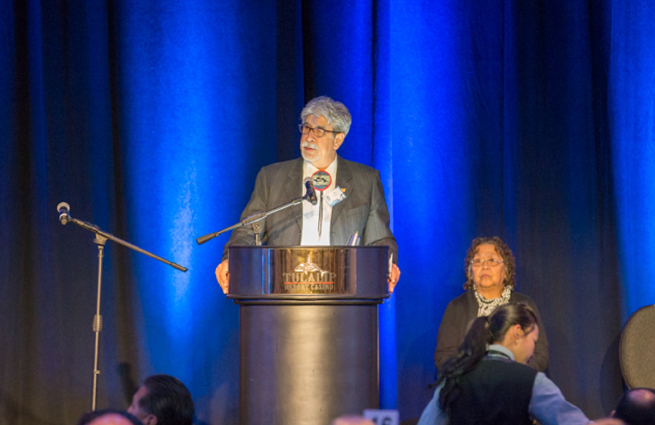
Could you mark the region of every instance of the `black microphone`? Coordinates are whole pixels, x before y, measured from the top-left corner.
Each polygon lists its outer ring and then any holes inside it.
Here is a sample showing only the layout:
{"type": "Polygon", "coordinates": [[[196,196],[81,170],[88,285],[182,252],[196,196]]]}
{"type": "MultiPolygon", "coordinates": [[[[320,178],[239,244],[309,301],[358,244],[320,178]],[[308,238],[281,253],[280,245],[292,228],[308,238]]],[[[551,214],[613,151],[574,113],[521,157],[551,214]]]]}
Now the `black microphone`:
{"type": "Polygon", "coordinates": [[[309,202],[314,206],[317,204],[317,198],[313,183],[311,178],[306,178],[305,181],[306,193],[304,197],[303,195],[303,199],[309,202]]]}
{"type": "Polygon", "coordinates": [[[57,205],[57,211],[59,214],[59,219],[62,225],[66,225],[71,219],[70,214],[69,216],[70,207],[66,202],[62,202],[57,205]]]}

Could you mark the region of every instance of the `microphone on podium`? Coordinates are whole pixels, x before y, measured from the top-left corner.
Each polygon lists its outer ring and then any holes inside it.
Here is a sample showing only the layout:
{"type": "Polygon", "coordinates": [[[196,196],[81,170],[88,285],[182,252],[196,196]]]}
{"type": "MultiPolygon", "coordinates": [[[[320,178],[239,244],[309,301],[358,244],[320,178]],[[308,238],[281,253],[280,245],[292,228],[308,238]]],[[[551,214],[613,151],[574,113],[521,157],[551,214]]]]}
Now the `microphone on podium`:
{"type": "Polygon", "coordinates": [[[314,206],[317,204],[317,198],[315,189],[313,185],[313,182],[311,177],[305,179],[306,194],[303,197],[303,199],[309,202],[314,206]]]}

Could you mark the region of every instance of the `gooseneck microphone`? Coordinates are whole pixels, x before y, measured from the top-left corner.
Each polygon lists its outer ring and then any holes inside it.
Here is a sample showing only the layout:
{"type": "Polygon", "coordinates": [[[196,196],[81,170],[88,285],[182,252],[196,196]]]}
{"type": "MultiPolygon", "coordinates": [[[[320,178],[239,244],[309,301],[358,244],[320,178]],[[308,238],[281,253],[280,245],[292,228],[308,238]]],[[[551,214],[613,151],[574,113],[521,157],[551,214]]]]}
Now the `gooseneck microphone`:
{"type": "MultiPolygon", "coordinates": [[[[304,179],[303,183],[306,189],[305,194],[301,197],[297,197],[286,203],[266,211],[261,211],[251,215],[243,219],[238,223],[221,230],[220,231],[207,234],[196,239],[198,245],[203,244],[225,232],[249,225],[253,225],[258,222],[265,219],[268,216],[290,207],[301,204],[304,200],[315,206],[318,202],[316,191],[311,177],[308,178],[304,179]]],[[[258,243],[259,230],[253,229],[256,239],[256,243],[258,243]]]]}
{"type": "Polygon", "coordinates": [[[62,202],[57,205],[57,211],[59,214],[59,221],[60,221],[62,225],[66,225],[71,219],[70,215],[69,214],[70,210],[70,206],[66,202],[62,202]]]}

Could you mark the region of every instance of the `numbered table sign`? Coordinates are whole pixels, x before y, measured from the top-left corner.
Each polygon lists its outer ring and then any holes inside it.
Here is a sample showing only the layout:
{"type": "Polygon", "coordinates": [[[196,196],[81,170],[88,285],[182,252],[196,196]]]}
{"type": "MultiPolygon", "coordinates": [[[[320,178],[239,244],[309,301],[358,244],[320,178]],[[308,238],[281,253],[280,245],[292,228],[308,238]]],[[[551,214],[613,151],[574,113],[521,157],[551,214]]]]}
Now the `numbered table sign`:
{"type": "Polygon", "coordinates": [[[373,421],[377,425],[399,425],[399,412],[396,410],[384,410],[366,409],[363,413],[364,417],[373,421]]]}

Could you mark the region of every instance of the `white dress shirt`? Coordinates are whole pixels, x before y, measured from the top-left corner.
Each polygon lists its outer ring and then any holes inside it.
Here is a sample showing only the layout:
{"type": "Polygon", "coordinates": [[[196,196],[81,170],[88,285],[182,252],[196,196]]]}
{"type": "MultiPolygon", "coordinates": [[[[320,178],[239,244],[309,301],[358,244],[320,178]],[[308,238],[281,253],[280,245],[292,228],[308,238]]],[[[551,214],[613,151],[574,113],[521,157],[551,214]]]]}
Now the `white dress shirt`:
{"type": "MultiPolygon", "coordinates": [[[[331,177],[330,185],[323,191],[316,191],[317,201],[315,207],[305,200],[302,204],[303,208],[303,223],[302,230],[301,245],[306,246],[319,246],[330,245],[330,227],[332,211],[332,207],[326,201],[325,196],[336,188],[337,156],[325,170],[331,177]],[[321,204],[323,205],[323,210],[321,235],[319,236],[318,229],[320,208],[321,204]],[[322,203],[320,197],[324,198],[322,203]]],[[[305,188],[304,182],[307,178],[311,178],[313,174],[320,170],[305,160],[304,165],[302,189],[304,194],[305,188]]]]}

